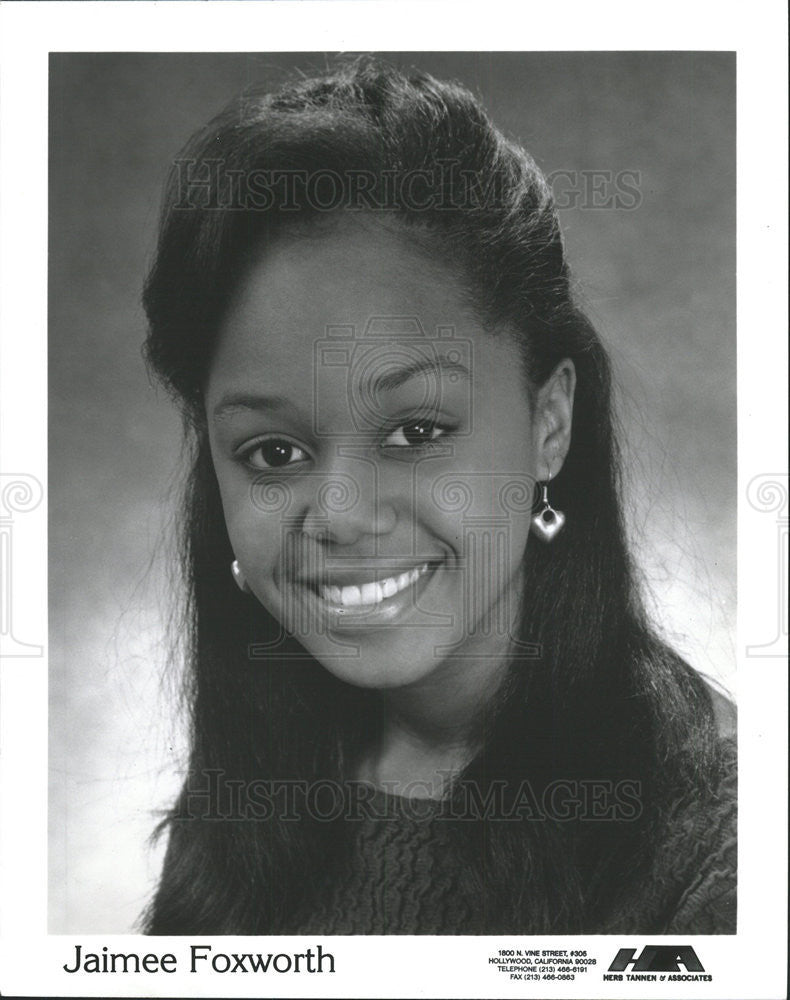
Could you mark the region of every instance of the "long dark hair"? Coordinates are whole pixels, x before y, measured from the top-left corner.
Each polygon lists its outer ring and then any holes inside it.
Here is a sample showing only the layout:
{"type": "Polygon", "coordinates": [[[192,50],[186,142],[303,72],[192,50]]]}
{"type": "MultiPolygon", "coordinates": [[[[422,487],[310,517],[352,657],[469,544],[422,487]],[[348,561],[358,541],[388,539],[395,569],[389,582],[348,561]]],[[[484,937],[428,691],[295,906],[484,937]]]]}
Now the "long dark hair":
{"type": "Polygon", "coordinates": [[[518,338],[531,385],[540,386],[561,358],[571,358],[577,373],[572,446],[552,489],[552,502],[567,514],[567,526],[550,546],[528,545],[519,639],[540,649],[539,659],[514,661],[503,683],[481,712],[482,747],[454,788],[473,782],[482,800],[495,782],[514,795],[526,777],[537,798],[556,781],[631,781],[638,794],[638,814],[629,822],[448,820],[470,890],[479,894],[488,932],[603,932],[637,904],[632,888],[650,871],[671,805],[681,793],[703,794],[718,761],[710,697],[700,677],[656,636],[645,615],[625,540],[608,358],[590,322],[573,301],[564,247],[550,190],[532,158],[496,130],[475,98],[463,87],[365,58],[342,63],[328,75],[299,80],[273,93],[243,95],[193,137],[170,172],[156,260],[145,286],[149,363],[182,405],[193,461],[184,497],[182,551],[188,598],[183,625],[188,644],[188,695],[191,714],[191,758],[185,787],[167,822],[170,841],[159,889],[145,920],[149,933],[288,933],[310,901],[310,886],[340,867],[350,840],[347,824],[304,814],[297,824],[277,813],[247,821],[231,813],[230,789],[260,781],[347,780],[349,763],[374,737],[380,713],[376,694],[339,682],[301,649],[258,604],[235,589],[228,567],[233,560],[208,447],[202,393],[217,327],[246,260],[291,226],[317,226],[335,210],[373,211],[405,228],[420,250],[439,254],[455,271],[486,324],[507,326],[518,338]],[[203,794],[214,781],[212,804],[203,794]]]}

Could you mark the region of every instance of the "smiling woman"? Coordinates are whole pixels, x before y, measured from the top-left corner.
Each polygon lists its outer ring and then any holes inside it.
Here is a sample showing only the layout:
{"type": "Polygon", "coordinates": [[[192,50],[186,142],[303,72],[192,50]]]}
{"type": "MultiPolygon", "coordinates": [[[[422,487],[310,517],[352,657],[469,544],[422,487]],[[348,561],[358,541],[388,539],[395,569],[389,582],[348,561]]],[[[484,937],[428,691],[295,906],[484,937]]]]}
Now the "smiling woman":
{"type": "Polygon", "coordinates": [[[189,775],[168,820],[169,846],[158,891],[145,919],[150,933],[638,933],[734,931],[734,812],[731,707],[655,635],[643,609],[623,530],[607,356],[592,326],[573,301],[563,244],[549,188],[531,158],[497,132],[473,97],[460,87],[362,58],[270,94],[246,94],[192,139],[170,178],[156,262],[146,284],[150,363],[181,403],[195,458],[184,501],[183,560],[187,589],[192,747],[189,775]]]}
{"type": "Polygon", "coordinates": [[[343,214],[315,238],[280,242],[250,264],[221,323],[205,390],[209,440],[231,546],[249,591],[293,634],[301,621],[300,643],[342,681],[366,687],[398,688],[433,683],[440,716],[449,713],[452,687],[463,688],[470,709],[492,685],[490,675],[507,654],[507,637],[515,623],[530,516],[528,502],[509,519],[508,550],[498,552],[493,582],[477,568],[465,573],[465,521],[491,515],[490,485],[514,477],[531,482],[558,471],[569,442],[573,366],[567,361],[541,395],[540,419],[532,420],[516,340],[507,335],[494,339],[465,301],[458,278],[423,258],[397,229],[369,216],[343,214]],[[334,368],[315,363],[316,340],[327,327],[368,332],[351,346],[355,357],[339,379],[334,368]],[[440,504],[431,497],[437,483],[465,477],[473,470],[483,484],[469,506],[440,504]],[[289,495],[287,509],[255,502],[252,486],[276,484],[289,495]],[[426,348],[460,355],[463,342],[469,366],[424,354],[426,348]],[[438,342],[402,320],[412,312],[421,329],[453,331],[438,342]],[[334,487],[346,502],[327,506],[319,495],[334,487]],[[356,655],[339,656],[338,639],[354,645],[356,655]],[[499,636],[490,624],[498,617],[510,624],[499,636]],[[296,532],[283,532],[283,516],[293,519],[296,532]],[[315,433],[318,398],[323,432],[315,433]],[[367,322],[377,315],[375,337],[367,322]]]}

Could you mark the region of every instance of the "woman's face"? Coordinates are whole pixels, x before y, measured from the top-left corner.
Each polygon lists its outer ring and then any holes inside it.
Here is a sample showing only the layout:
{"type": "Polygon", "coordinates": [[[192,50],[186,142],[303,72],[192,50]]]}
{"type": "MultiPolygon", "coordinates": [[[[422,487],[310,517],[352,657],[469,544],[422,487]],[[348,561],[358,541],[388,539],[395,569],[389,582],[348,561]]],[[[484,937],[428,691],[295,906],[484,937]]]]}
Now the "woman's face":
{"type": "Polygon", "coordinates": [[[252,594],[329,671],[352,685],[389,689],[499,669],[518,611],[522,555],[528,538],[535,477],[543,476],[543,433],[533,424],[518,350],[509,337],[486,333],[451,273],[416,252],[403,234],[357,219],[344,219],[318,235],[279,243],[246,271],[223,322],[209,376],[206,399],[211,448],[231,543],[252,594]]]}

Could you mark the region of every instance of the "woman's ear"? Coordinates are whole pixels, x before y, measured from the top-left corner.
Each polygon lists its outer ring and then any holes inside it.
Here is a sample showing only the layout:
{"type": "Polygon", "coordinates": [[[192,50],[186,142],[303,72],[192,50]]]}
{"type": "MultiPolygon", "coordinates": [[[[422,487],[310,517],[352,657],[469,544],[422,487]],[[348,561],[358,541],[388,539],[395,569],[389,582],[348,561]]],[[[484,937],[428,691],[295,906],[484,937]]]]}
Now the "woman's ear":
{"type": "Polygon", "coordinates": [[[555,368],[549,377],[537,392],[534,423],[534,433],[537,474],[540,480],[545,481],[555,477],[561,469],[570,446],[576,376],[575,367],[571,359],[564,359],[555,368]]]}

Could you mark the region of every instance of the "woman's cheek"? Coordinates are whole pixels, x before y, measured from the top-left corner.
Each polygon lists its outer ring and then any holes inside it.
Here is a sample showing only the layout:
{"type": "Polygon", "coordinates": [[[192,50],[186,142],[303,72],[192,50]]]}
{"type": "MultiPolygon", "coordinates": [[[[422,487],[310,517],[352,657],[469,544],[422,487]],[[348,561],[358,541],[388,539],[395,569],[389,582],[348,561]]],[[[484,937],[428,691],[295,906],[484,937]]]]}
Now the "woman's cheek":
{"type": "Polygon", "coordinates": [[[282,576],[285,566],[284,552],[280,542],[282,531],[282,525],[272,517],[258,517],[245,517],[239,526],[240,545],[236,553],[237,557],[244,564],[250,580],[260,587],[274,585],[282,576]]]}
{"type": "Polygon", "coordinates": [[[220,478],[220,490],[226,527],[233,552],[240,564],[249,583],[257,593],[265,579],[273,577],[273,566],[276,562],[276,540],[280,533],[281,521],[271,514],[263,513],[254,502],[248,485],[240,486],[237,482],[223,484],[220,478]]]}

